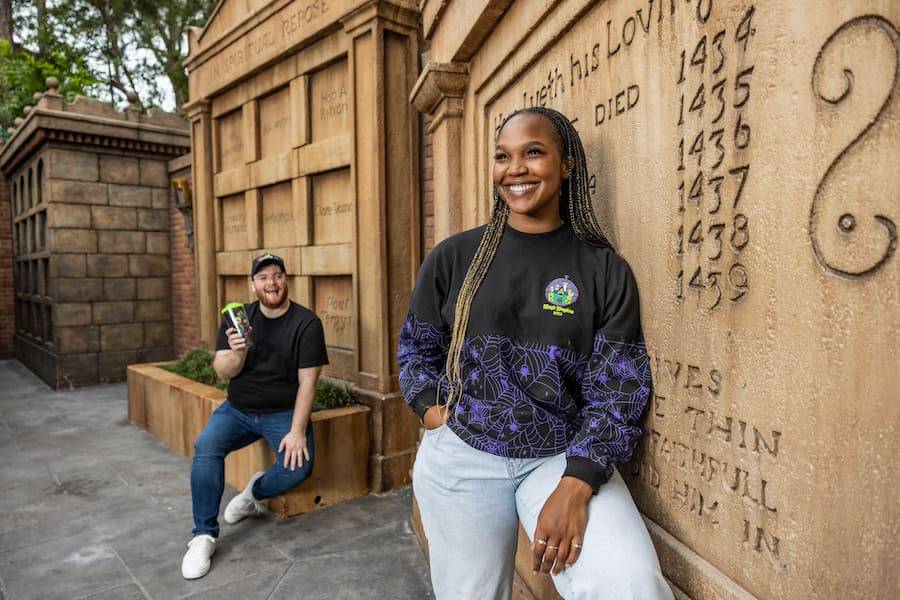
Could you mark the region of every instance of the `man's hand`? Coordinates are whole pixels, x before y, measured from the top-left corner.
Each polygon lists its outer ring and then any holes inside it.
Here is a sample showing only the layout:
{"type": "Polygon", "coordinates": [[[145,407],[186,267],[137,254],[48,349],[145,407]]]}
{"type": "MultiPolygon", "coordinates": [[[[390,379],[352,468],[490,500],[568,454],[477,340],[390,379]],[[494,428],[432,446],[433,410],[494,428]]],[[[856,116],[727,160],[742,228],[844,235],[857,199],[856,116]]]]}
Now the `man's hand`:
{"type": "Polygon", "coordinates": [[[533,571],[558,574],[566,567],[572,566],[580,554],[588,518],[587,506],[593,491],[585,481],[572,477],[563,477],[544,505],[539,516],[532,545],[533,559],[533,571]]]}
{"type": "Polygon", "coordinates": [[[303,465],[304,457],[308,461],[310,458],[305,433],[291,429],[285,436],[279,444],[278,453],[284,452],[284,467],[293,471],[303,465]]]}
{"type": "Polygon", "coordinates": [[[443,425],[445,421],[444,417],[446,412],[446,407],[439,405],[434,405],[427,410],[423,416],[423,424],[426,430],[430,430],[435,429],[443,425]]]}
{"type": "Polygon", "coordinates": [[[246,340],[234,327],[226,329],[227,339],[230,349],[234,352],[240,355],[244,354],[248,351],[246,340]]]}

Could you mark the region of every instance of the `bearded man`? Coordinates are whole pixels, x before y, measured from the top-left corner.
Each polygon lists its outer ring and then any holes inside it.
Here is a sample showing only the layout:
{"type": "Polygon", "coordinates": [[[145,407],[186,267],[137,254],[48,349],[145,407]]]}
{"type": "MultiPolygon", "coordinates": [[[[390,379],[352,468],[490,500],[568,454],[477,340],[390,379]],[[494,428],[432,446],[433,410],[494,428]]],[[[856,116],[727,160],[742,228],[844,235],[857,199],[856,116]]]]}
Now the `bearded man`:
{"type": "Polygon", "coordinates": [[[232,524],[264,510],[263,501],[291,490],[310,476],[315,454],[310,416],[317,382],[322,366],[328,363],[322,323],[313,312],[289,299],[284,260],[268,252],[251,261],[250,286],[258,300],[245,307],[252,332],[252,345],[224,319],[219,330],[213,367],[220,379],[229,380],[227,400],[215,411],[195,443],[191,477],[194,530],[181,566],[183,577],[190,580],[202,577],[208,572],[219,534],[218,514],[225,483],[224,460],[226,455],[264,437],[277,456],[268,471],[255,473],[243,491],[230,501],[224,511],[225,522],[232,524]]]}

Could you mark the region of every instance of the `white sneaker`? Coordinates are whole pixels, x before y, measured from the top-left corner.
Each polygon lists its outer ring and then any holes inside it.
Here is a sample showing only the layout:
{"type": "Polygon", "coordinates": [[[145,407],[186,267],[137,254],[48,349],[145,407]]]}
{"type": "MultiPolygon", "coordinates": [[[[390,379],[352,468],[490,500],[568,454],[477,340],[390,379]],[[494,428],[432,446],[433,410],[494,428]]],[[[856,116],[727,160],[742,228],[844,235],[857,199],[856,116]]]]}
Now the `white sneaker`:
{"type": "Polygon", "coordinates": [[[229,502],[224,512],[224,520],[230,524],[234,524],[248,516],[253,516],[261,514],[265,512],[265,508],[262,503],[253,497],[252,490],[255,481],[265,474],[261,471],[252,476],[244,490],[229,502]]]}
{"type": "Polygon", "coordinates": [[[188,544],[188,550],[184,556],[182,563],[182,574],[185,579],[197,579],[202,577],[208,573],[211,563],[210,559],[215,552],[216,539],[209,535],[202,534],[194,537],[188,544]]]}

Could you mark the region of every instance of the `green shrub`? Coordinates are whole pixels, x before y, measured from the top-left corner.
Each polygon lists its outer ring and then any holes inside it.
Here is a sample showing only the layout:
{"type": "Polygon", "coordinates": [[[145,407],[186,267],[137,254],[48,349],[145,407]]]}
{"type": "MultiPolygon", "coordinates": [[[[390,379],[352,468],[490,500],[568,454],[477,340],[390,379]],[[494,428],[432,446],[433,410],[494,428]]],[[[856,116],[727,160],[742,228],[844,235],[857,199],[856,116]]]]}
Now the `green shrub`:
{"type": "MultiPolygon", "coordinates": [[[[176,364],[162,366],[167,370],[192,380],[222,389],[227,389],[227,381],[220,381],[212,366],[214,354],[209,351],[201,348],[188,351],[176,364]]],[[[356,403],[355,397],[348,385],[320,378],[317,383],[316,393],[312,411],[316,411],[352,405],[356,403]]]]}

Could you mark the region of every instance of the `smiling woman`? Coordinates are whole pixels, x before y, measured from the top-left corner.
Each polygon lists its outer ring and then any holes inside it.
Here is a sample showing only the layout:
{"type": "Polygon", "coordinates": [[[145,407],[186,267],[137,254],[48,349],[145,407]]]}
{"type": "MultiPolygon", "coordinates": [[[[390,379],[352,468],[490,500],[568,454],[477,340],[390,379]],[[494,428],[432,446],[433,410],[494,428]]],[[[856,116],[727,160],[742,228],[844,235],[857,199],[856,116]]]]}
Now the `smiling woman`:
{"type": "Polygon", "coordinates": [[[642,433],[637,422],[647,404],[650,388],[649,363],[643,342],[637,288],[628,264],[616,254],[599,228],[589,200],[586,162],[580,139],[568,119],[550,109],[532,108],[512,114],[499,129],[493,166],[494,208],[488,225],[453,236],[436,247],[421,268],[399,344],[400,383],[408,403],[423,420],[426,430],[414,467],[413,482],[429,547],[432,578],[437,598],[510,598],[518,521],[533,540],[533,568],[553,575],[556,587],[565,598],[671,598],[646,529],[614,464],[627,461],[642,433]],[[478,553],[458,551],[477,543],[478,553]]]}

